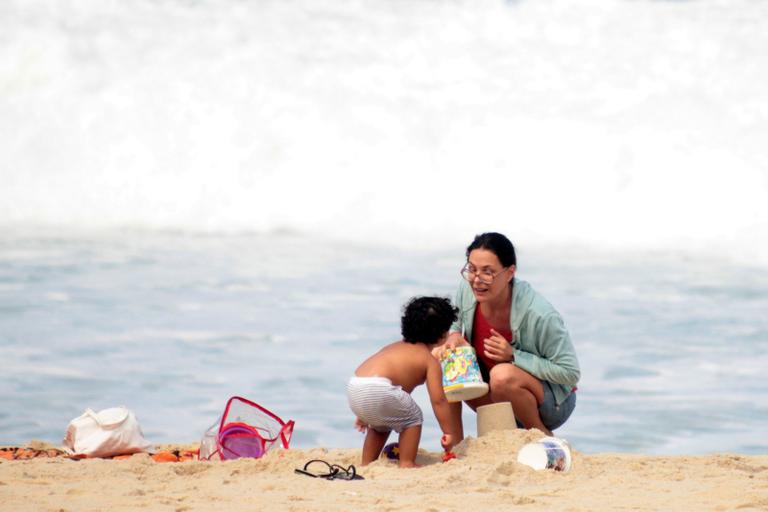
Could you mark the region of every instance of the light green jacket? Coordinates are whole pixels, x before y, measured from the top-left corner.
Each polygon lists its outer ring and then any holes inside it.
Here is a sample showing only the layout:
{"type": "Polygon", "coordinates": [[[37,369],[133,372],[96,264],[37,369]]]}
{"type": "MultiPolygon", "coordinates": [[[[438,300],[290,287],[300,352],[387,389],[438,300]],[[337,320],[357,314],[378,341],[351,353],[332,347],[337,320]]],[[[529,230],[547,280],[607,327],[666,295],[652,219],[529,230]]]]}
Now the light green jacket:
{"type": "MultiPolygon", "coordinates": [[[[538,294],[527,282],[514,278],[510,324],[513,334],[514,364],[540,379],[550,382],[558,405],[564,401],[578,383],[580,376],[580,369],[574,348],[562,318],[550,303],[538,294]]],[[[459,309],[459,317],[449,331],[461,333],[471,344],[473,323],[477,302],[470,286],[466,281],[462,280],[456,295],[455,304],[459,309]]]]}

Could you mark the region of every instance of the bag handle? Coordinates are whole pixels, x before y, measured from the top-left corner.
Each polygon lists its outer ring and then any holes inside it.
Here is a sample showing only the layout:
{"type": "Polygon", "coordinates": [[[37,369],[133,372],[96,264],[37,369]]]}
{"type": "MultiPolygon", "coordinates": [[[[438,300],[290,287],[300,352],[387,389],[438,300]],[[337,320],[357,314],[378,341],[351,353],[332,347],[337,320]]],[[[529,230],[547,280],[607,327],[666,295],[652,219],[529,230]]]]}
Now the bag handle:
{"type": "Polygon", "coordinates": [[[280,437],[282,442],[283,448],[288,449],[290,441],[292,436],[293,430],[295,424],[294,420],[289,420],[281,429],[280,433],[280,437]]]}
{"type": "Polygon", "coordinates": [[[127,420],[130,412],[124,407],[120,407],[116,408],[106,410],[108,411],[115,410],[120,410],[119,414],[106,420],[89,408],[85,410],[84,414],[93,420],[99,427],[106,428],[111,428],[119,426],[127,420]]]}

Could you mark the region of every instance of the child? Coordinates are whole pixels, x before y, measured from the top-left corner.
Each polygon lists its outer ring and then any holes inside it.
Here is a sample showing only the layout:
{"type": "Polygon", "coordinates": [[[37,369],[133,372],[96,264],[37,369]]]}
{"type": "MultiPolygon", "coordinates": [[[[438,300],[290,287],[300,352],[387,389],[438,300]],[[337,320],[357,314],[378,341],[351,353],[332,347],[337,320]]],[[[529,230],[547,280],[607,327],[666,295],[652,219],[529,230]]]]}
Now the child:
{"type": "Polygon", "coordinates": [[[362,453],[362,466],[378,459],[392,429],[399,433],[399,453],[400,467],[416,467],[415,460],[420,439],[423,420],[422,411],[410,395],[416,386],[426,383],[435,415],[444,434],[441,444],[446,451],[462,439],[457,439],[458,425],[454,425],[449,410],[449,406],[442,387],[442,373],[441,366],[431,353],[431,349],[444,341],[450,326],[456,320],[458,310],[452,306],[449,300],[437,297],[414,298],[406,305],[401,322],[403,340],[388,345],[362,363],[348,383],[347,390],[349,405],[356,416],[355,427],[362,432],[367,432],[362,453]]]}

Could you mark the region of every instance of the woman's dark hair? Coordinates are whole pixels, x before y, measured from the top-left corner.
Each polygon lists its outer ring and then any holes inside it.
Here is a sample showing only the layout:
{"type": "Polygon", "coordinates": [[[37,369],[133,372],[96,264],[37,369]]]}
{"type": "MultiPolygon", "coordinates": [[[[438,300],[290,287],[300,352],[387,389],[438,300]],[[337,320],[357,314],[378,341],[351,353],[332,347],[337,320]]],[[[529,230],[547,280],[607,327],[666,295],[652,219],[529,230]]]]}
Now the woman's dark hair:
{"type": "Polygon", "coordinates": [[[516,256],[515,249],[511,241],[505,236],[499,233],[491,232],[476,235],[472,243],[467,247],[466,254],[467,260],[472,251],[476,249],[483,249],[491,251],[496,255],[503,266],[507,267],[511,265],[516,265],[516,256]]]}
{"type": "Polygon", "coordinates": [[[457,319],[458,309],[453,307],[449,299],[438,297],[413,297],[404,308],[404,313],[401,319],[401,330],[404,341],[411,343],[418,343],[433,344],[440,340],[449,329],[452,323],[457,319]]]}

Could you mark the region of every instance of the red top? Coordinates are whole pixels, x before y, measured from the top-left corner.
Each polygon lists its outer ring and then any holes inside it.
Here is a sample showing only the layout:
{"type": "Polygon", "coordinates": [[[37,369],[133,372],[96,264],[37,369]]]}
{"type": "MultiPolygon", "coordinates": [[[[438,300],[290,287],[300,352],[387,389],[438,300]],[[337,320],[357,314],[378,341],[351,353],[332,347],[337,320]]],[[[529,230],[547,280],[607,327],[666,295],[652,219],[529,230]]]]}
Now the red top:
{"type": "MultiPolygon", "coordinates": [[[[489,359],[484,352],[484,339],[491,337],[491,326],[481,312],[481,309],[478,304],[475,311],[473,323],[472,344],[476,352],[478,358],[488,370],[488,371],[499,362],[489,359]]],[[[513,335],[511,329],[507,327],[504,329],[496,329],[508,342],[512,341],[513,335]]]]}

